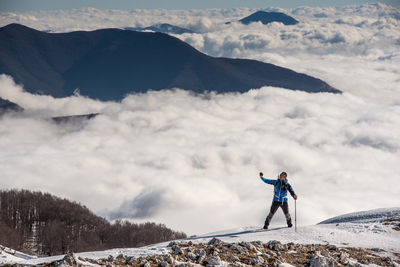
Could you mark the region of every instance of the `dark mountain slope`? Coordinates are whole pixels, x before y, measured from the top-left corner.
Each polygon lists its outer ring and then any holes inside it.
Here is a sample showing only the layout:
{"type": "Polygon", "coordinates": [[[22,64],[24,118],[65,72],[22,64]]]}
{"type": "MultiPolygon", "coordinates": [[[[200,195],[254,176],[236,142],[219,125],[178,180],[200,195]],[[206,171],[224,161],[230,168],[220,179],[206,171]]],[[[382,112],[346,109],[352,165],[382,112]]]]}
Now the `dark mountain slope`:
{"type": "Polygon", "coordinates": [[[273,22],[280,22],[284,24],[285,25],[294,25],[298,23],[298,21],[292,17],[280,12],[274,12],[258,11],[240,20],[239,21],[244,24],[249,24],[253,22],[260,22],[264,24],[267,24],[273,22]]]}
{"type": "Polygon", "coordinates": [[[0,115],[1,115],[7,112],[12,111],[22,111],[23,109],[18,105],[14,103],[0,97],[0,115]]]}
{"type": "Polygon", "coordinates": [[[54,33],[46,33],[34,30],[18,24],[11,24],[0,29],[0,73],[5,73],[13,76],[17,83],[24,84],[25,89],[31,92],[48,94],[58,97],[71,95],[77,87],[81,94],[94,98],[105,100],[117,100],[132,92],[144,92],[150,89],[156,90],[177,87],[200,93],[205,91],[230,92],[245,92],[252,88],[270,85],[295,90],[301,90],[309,92],[329,92],[336,93],[340,92],[319,79],[270,64],[253,60],[220,58],[214,58],[203,54],[184,42],[165,34],[128,31],[116,29],[105,29],[88,32],[54,33]]]}

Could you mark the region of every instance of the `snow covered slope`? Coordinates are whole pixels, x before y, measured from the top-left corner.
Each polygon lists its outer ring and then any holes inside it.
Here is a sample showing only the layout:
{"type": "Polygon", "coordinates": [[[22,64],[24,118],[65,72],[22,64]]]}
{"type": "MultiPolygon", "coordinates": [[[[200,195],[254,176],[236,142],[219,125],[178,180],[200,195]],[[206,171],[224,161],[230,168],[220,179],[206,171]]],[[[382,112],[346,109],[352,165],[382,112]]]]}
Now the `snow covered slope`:
{"type": "Polygon", "coordinates": [[[383,222],[386,220],[393,218],[400,218],[400,208],[388,208],[384,209],[379,209],[368,211],[364,211],[351,213],[335,217],[325,220],[318,224],[324,224],[341,223],[345,222],[360,223],[370,223],[383,222]]]}
{"type": "Polygon", "coordinates": [[[257,241],[267,242],[270,240],[278,240],[283,243],[287,243],[291,242],[301,244],[330,244],[338,246],[343,246],[369,248],[379,248],[387,250],[400,252],[400,231],[396,231],[394,228],[400,224],[400,208],[391,208],[389,209],[381,209],[351,213],[335,217],[324,221],[316,225],[298,227],[297,232],[292,228],[286,228],[286,227],[271,229],[267,231],[261,230],[256,227],[246,227],[220,232],[213,233],[206,235],[193,238],[193,242],[207,242],[208,238],[216,237],[226,242],[257,241]]]}
{"type": "MultiPolygon", "coordinates": [[[[244,227],[192,237],[180,241],[196,244],[206,244],[213,238],[217,238],[226,243],[234,243],[260,241],[263,243],[267,243],[272,240],[277,240],[284,244],[290,243],[307,245],[312,244],[332,245],[340,247],[370,248],[376,250],[382,249],[388,253],[400,253],[400,231],[394,229],[399,226],[400,220],[400,208],[393,208],[389,209],[382,209],[348,214],[332,218],[315,225],[297,227],[297,233],[294,228],[288,228],[284,227],[271,229],[266,231],[255,227],[244,227]]],[[[155,255],[165,255],[170,253],[171,249],[167,243],[161,243],[140,248],[124,249],[115,249],[103,251],[82,253],[76,253],[75,258],[95,259],[107,259],[111,255],[114,259],[119,255],[123,255],[126,257],[143,257],[155,255]]],[[[61,260],[64,256],[59,256],[43,258],[30,258],[25,255],[17,253],[13,254],[1,249],[0,260],[0,264],[12,263],[29,264],[36,264],[61,260]]]]}

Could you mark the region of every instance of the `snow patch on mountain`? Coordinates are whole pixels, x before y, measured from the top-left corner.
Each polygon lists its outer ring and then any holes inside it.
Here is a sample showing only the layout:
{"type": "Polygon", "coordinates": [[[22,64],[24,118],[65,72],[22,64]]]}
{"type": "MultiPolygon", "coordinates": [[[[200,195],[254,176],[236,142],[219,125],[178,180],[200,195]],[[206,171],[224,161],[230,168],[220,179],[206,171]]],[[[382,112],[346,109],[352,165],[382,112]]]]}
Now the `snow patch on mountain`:
{"type": "Polygon", "coordinates": [[[394,218],[396,219],[400,218],[400,209],[396,208],[387,208],[383,209],[377,209],[373,210],[350,213],[328,219],[321,222],[318,224],[328,224],[348,222],[357,223],[370,223],[383,222],[388,219],[394,218]]]}

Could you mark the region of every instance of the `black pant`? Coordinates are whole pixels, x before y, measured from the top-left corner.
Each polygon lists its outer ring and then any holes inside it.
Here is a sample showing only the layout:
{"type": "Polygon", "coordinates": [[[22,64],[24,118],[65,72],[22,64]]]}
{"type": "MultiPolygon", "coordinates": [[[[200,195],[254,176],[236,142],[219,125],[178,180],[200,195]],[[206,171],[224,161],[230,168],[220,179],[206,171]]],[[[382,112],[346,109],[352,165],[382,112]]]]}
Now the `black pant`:
{"type": "Polygon", "coordinates": [[[285,215],[287,222],[288,226],[290,226],[292,225],[291,221],[291,217],[289,213],[289,211],[288,202],[281,202],[273,201],[271,207],[270,211],[265,221],[265,226],[269,226],[271,220],[278,208],[281,207],[285,215]]]}

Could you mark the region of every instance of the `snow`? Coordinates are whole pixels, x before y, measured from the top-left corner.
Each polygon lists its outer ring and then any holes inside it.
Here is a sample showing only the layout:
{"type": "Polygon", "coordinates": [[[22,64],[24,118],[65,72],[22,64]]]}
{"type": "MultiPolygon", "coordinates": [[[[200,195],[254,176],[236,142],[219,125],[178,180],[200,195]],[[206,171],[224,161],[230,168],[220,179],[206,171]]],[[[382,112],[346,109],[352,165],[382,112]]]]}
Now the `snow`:
{"type": "Polygon", "coordinates": [[[316,225],[299,227],[296,232],[291,228],[283,228],[273,229],[266,231],[260,230],[255,227],[248,227],[237,229],[237,231],[230,231],[215,233],[209,235],[196,237],[192,241],[194,242],[203,243],[213,237],[216,237],[226,242],[233,243],[243,241],[259,241],[267,242],[270,240],[278,240],[284,243],[292,242],[302,244],[330,244],[338,246],[360,247],[367,248],[378,247],[387,250],[400,251],[400,233],[392,230],[390,226],[386,226],[381,224],[344,223],[337,225],[316,225]]]}
{"type": "Polygon", "coordinates": [[[38,258],[35,256],[33,256],[4,247],[0,245],[0,265],[6,264],[9,263],[14,263],[19,262],[22,260],[30,260],[38,258]]]}
{"type": "MultiPolygon", "coordinates": [[[[316,225],[302,226],[297,228],[297,232],[292,228],[283,227],[273,228],[266,231],[258,228],[260,227],[241,227],[234,229],[195,236],[182,240],[183,241],[191,241],[194,243],[207,243],[211,238],[215,237],[229,243],[235,243],[243,241],[261,241],[266,243],[271,240],[277,240],[283,243],[287,243],[291,242],[301,244],[329,244],[344,247],[379,248],[389,252],[400,252],[400,231],[395,231],[392,225],[385,225],[384,222],[387,218],[400,218],[400,208],[392,208],[390,209],[382,209],[352,213],[343,215],[326,220],[316,225]]],[[[167,247],[170,242],[166,242],[138,248],[116,249],[102,251],[78,253],[75,254],[76,258],[80,257],[94,259],[106,258],[110,255],[116,257],[121,254],[128,256],[133,256],[137,257],[166,254],[170,252],[170,248],[167,247]]],[[[40,258],[35,258],[28,255],[16,252],[14,256],[7,250],[0,250],[0,265],[9,263],[30,264],[37,264],[54,261],[62,259],[64,255],[40,258]]],[[[292,265],[286,264],[287,267],[292,265]]]]}
{"type": "Polygon", "coordinates": [[[377,209],[369,211],[365,211],[357,212],[346,214],[328,219],[324,221],[320,222],[320,224],[325,224],[345,222],[381,222],[389,218],[400,218],[400,209],[396,208],[387,208],[385,209],[377,209]]]}

